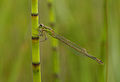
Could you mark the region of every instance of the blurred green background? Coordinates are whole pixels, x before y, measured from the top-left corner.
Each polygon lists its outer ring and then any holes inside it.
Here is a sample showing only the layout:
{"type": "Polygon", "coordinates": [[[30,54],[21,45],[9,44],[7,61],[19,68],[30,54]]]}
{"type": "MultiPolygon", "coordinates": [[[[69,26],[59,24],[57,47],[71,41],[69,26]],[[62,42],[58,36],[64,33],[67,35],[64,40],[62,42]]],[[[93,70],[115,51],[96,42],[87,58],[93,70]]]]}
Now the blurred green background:
{"type": "MultiPolygon", "coordinates": [[[[119,52],[120,46],[120,36],[120,21],[120,7],[120,0],[105,0],[55,0],[54,7],[55,5],[56,23],[56,28],[60,30],[57,31],[62,35],[74,42],[82,47],[87,48],[88,52],[104,61],[104,65],[100,65],[94,61],[86,57],[82,56],[77,56],[78,53],[72,49],[60,42],[59,41],[60,67],[60,78],[61,82],[120,82],[120,77],[119,79],[120,74],[119,71],[120,67],[119,63],[120,59],[120,50],[119,52]]],[[[32,82],[32,78],[31,51],[31,16],[31,1],[29,0],[0,0],[0,82],[32,82]]],[[[41,55],[42,77],[42,82],[53,82],[53,75],[52,77],[53,72],[52,53],[51,44],[50,40],[51,38],[48,34],[48,40],[44,42],[40,43],[41,49],[41,55]]],[[[40,23],[42,23],[48,25],[49,21],[49,16],[48,11],[47,0],[39,0],[39,7],[40,23]]]]}

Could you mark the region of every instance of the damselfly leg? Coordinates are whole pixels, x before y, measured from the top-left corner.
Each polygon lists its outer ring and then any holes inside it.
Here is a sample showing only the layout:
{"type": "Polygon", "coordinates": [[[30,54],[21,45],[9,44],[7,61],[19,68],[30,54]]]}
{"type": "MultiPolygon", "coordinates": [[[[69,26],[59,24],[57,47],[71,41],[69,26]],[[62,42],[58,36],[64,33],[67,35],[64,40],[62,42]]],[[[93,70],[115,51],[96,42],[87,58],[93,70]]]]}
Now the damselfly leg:
{"type": "Polygon", "coordinates": [[[42,30],[43,29],[38,27],[37,30],[35,27],[34,29],[38,31],[38,34],[34,34],[35,36],[44,37],[44,39],[40,39],[40,42],[43,42],[47,40],[47,38],[46,33],[42,30]]]}

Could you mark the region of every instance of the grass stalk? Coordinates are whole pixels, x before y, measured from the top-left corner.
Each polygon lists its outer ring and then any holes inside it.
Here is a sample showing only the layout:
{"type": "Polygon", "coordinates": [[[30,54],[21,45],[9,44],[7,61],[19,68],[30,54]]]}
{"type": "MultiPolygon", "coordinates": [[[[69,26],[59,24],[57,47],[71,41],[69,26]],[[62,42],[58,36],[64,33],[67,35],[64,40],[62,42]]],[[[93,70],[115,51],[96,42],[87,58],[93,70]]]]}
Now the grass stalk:
{"type": "MultiPolygon", "coordinates": [[[[52,52],[54,53],[52,53],[53,65],[53,78],[54,82],[59,82],[59,56],[57,48],[58,48],[58,41],[54,38],[53,37],[51,41],[53,50],[52,52]]],[[[51,26],[54,30],[55,26],[55,19],[54,6],[54,0],[48,0],[49,16],[49,20],[50,28],[51,26]]],[[[57,27],[56,30],[57,32],[57,27]]]]}
{"type": "Polygon", "coordinates": [[[39,25],[39,21],[38,18],[39,20],[38,11],[38,0],[32,0],[32,11],[31,15],[32,19],[32,62],[33,76],[33,82],[41,82],[41,77],[40,62],[40,56],[39,41],[39,36],[33,34],[38,34],[38,31],[35,29],[37,29],[39,25]]]}
{"type": "Polygon", "coordinates": [[[106,38],[105,36],[106,40],[106,47],[105,45],[106,49],[106,54],[105,58],[106,62],[105,60],[106,66],[105,64],[106,72],[106,82],[108,82],[108,0],[105,0],[104,3],[104,23],[106,34],[106,38]]]}

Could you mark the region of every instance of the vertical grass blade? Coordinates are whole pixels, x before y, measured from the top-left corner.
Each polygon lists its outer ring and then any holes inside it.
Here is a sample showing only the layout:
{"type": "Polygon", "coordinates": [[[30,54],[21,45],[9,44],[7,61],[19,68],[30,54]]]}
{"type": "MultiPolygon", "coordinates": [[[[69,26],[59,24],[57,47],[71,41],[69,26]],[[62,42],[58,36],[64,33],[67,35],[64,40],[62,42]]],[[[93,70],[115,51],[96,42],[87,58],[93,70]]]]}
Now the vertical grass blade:
{"type": "Polygon", "coordinates": [[[32,60],[33,74],[33,82],[41,82],[41,77],[40,62],[40,53],[39,49],[40,51],[39,46],[39,37],[36,35],[33,34],[38,34],[38,31],[34,29],[37,29],[39,24],[39,20],[37,19],[39,19],[38,14],[38,0],[32,0],[32,11],[31,15],[32,19],[32,60]]]}
{"type": "MultiPolygon", "coordinates": [[[[58,48],[58,41],[54,38],[53,37],[51,41],[53,50],[52,52],[54,53],[52,53],[53,65],[53,81],[55,82],[59,82],[59,56],[57,48],[58,48]]],[[[57,32],[57,27],[56,29],[55,27],[55,19],[54,6],[54,1],[56,0],[48,0],[49,16],[49,21],[50,27],[55,28],[57,32]]]]}
{"type": "Polygon", "coordinates": [[[106,77],[105,75],[106,79],[105,78],[106,82],[108,82],[108,0],[105,0],[104,3],[104,24],[105,28],[104,28],[106,32],[107,33],[103,35],[105,35],[105,41],[106,39],[105,43],[106,41],[106,47],[105,45],[106,49],[105,62],[105,67],[106,77]]]}

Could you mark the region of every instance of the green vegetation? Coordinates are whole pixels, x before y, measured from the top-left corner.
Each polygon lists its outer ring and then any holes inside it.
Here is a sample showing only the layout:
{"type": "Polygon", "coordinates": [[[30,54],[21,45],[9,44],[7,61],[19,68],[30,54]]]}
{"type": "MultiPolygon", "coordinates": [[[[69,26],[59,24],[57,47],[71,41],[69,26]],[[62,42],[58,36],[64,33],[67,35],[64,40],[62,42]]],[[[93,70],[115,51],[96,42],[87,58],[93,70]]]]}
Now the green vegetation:
{"type": "Polygon", "coordinates": [[[41,82],[41,77],[40,62],[40,55],[39,40],[39,36],[36,35],[39,34],[36,30],[38,28],[39,24],[38,21],[39,23],[38,18],[39,20],[38,14],[39,16],[38,11],[38,0],[32,0],[32,10],[31,14],[32,18],[32,60],[33,74],[33,82],[41,82]]]}
{"type": "MultiPolygon", "coordinates": [[[[60,76],[59,78],[60,73],[59,75],[60,71],[59,67],[60,69],[59,64],[59,59],[58,46],[58,41],[54,38],[51,39],[52,48],[52,52],[53,56],[52,54],[53,66],[53,79],[54,81],[52,82],[59,82],[60,80],[60,76]]],[[[49,14],[49,23],[50,27],[51,27],[57,31],[58,31],[58,28],[55,27],[55,22],[56,24],[55,19],[55,4],[54,6],[55,0],[48,0],[48,4],[49,14]]]]}
{"type": "MultiPolygon", "coordinates": [[[[79,45],[87,50],[91,55],[96,57],[100,59],[104,62],[104,65],[101,65],[92,60],[88,58],[83,56],[75,50],[67,46],[63,43],[59,42],[57,53],[59,52],[59,63],[55,66],[59,68],[59,74],[60,82],[120,82],[120,75],[119,71],[120,67],[119,65],[120,57],[120,45],[119,47],[120,41],[120,22],[119,24],[120,18],[120,0],[82,0],[55,0],[53,5],[55,10],[54,15],[55,26],[52,28],[56,33],[61,35],[65,37],[71,41],[79,45]]],[[[56,78],[52,76],[55,72],[53,68],[54,68],[54,64],[52,47],[54,42],[50,39],[54,39],[46,32],[47,37],[47,41],[40,42],[41,51],[39,51],[39,46],[38,38],[34,38],[34,41],[31,40],[31,35],[37,37],[38,32],[37,30],[39,23],[52,27],[50,24],[50,11],[47,6],[48,2],[47,0],[40,0],[37,6],[39,5],[39,12],[33,14],[36,14],[32,16],[32,21],[31,18],[32,2],[27,0],[18,0],[20,1],[12,0],[1,0],[0,5],[0,43],[0,82],[33,82],[33,74],[37,70],[33,67],[38,67],[39,71],[37,76],[40,82],[40,76],[42,80],[41,82],[54,82],[56,78]],[[33,60],[32,51],[35,51],[36,55],[34,60],[35,64],[33,61],[34,66],[30,64],[33,60]],[[35,42],[36,45],[31,45],[32,42],[35,42]],[[40,69],[37,64],[41,64],[40,69]],[[33,16],[36,20],[33,22],[33,16]],[[36,15],[39,13],[40,15],[39,17],[36,15]],[[40,52],[41,57],[38,56],[40,52]],[[40,16],[40,21],[38,21],[40,16]],[[33,24],[36,26],[34,28],[33,24]],[[38,60],[36,65],[36,60],[38,60]],[[41,60],[38,59],[41,58],[41,60]]],[[[42,37],[39,38],[42,40],[42,37]]]]}

